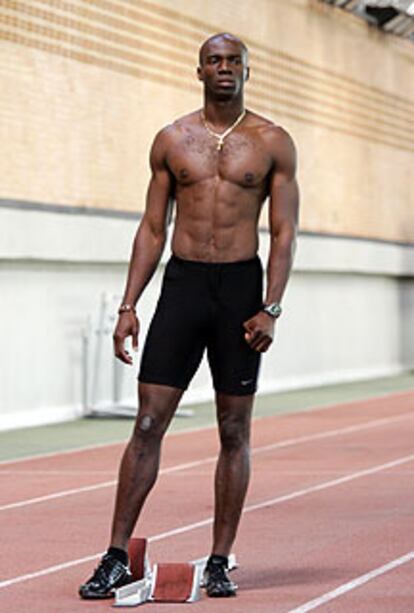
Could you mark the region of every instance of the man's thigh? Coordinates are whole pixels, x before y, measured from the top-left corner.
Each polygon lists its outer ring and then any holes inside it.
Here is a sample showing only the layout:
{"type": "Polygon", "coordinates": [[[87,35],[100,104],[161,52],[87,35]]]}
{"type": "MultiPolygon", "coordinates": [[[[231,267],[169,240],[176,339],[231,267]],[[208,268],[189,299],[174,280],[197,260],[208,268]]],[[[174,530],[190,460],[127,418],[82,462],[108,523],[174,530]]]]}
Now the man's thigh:
{"type": "Polygon", "coordinates": [[[173,260],[167,266],[163,281],[160,298],[147,335],[142,357],[140,370],[138,378],[140,382],[171,386],[182,389],[186,389],[200,363],[207,342],[208,322],[207,298],[202,280],[190,270],[173,260]]]}
{"type": "Polygon", "coordinates": [[[262,308],[262,268],[259,260],[255,259],[233,266],[229,266],[223,279],[220,290],[220,300],[214,326],[208,341],[208,357],[216,392],[239,396],[245,396],[254,394],[256,390],[261,358],[261,354],[250,347],[245,338],[246,331],[242,324],[256,314],[262,308]]]}

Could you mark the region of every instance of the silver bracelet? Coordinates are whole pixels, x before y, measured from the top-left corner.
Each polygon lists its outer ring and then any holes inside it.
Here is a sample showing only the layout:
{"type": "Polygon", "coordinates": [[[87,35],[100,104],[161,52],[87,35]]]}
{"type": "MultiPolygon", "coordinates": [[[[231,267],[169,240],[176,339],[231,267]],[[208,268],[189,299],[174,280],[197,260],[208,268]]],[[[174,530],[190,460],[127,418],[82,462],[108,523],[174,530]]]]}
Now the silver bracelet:
{"type": "Polygon", "coordinates": [[[121,304],[118,310],[118,313],[119,315],[126,312],[136,312],[135,310],[135,306],[130,304],[124,303],[122,304],[121,304]]]}

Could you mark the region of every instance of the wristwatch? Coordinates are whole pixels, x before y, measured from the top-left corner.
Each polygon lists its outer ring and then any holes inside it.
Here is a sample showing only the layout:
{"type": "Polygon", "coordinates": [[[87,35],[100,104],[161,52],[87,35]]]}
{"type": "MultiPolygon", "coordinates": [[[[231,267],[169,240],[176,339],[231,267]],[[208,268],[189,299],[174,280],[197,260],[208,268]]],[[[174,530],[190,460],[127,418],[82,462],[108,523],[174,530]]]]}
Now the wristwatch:
{"type": "Polygon", "coordinates": [[[281,315],[282,311],[280,304],[276,303],[269,303],[271,304],[267,304],[263,305],[262,310],[272,317],[272,318],[276,319],[281,315]]]}

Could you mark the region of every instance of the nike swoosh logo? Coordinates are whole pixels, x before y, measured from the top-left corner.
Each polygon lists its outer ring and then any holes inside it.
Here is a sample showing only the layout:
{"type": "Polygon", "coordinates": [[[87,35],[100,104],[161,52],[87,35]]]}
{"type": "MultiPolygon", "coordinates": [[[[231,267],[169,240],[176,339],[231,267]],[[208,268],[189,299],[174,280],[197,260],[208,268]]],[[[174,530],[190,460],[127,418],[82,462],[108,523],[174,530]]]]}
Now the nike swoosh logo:
{"type": "Polygon", "coordinates": [[[253,382],[253,379],[248,379],[250,380],[243,380],[241,381],[241,385],[245,386],[253,382]]]}

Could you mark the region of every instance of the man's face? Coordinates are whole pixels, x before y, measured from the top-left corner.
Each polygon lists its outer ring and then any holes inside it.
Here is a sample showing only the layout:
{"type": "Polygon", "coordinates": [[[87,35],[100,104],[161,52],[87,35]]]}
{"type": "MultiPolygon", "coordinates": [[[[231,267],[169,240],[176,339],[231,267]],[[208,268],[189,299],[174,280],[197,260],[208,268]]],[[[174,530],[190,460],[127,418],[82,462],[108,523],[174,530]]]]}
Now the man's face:
{"type": "Polygon", "coordinates": [[[233,98],[242,91],[244,83],[248,78],[249,74],[249,69],[247,65],[247,54],[239,42],[222,38],[217,38],[207,43],[202,51],[201,63],[197,70],[199,80],[203,81],[207,90],[214,94],[217,98],[233,98]]]}

